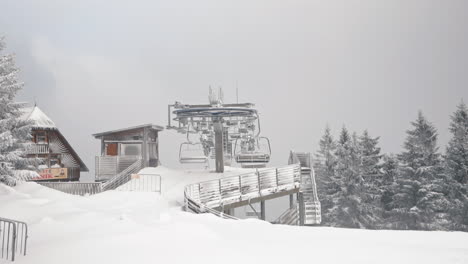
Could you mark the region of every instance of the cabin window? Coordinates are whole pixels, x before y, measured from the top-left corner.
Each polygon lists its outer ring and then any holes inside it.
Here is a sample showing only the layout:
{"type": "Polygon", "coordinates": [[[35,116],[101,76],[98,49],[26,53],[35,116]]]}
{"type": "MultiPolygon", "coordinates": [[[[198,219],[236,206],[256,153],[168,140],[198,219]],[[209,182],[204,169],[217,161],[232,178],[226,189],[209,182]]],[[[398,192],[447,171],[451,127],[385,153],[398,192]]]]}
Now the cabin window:
{"type": "Polygon", "coordinates": [[[105,147],[106,149],[106,155],[109,156],[117,156],[118,154],[118,144],[116,143],[106,143],[105,147]]]}
{"type": "Polygon", "coordinates": [[[39,144],[46,144],[47,142],[47,136],[45,132],[37,132],[36,135],[36,143],[39,144]]]}
{"type": "Polygon", "coordinates": [[[141,154],[141,144],[121,144],[121,155],[126,156],[140,156],[141,154]]]}
{"type": "Polygon", "coordinates": [[[53,168],[57,168],[61,167],[61,163],[59,157],[57,156],[52,156],[50,160],[50,167],[53,168]]]}

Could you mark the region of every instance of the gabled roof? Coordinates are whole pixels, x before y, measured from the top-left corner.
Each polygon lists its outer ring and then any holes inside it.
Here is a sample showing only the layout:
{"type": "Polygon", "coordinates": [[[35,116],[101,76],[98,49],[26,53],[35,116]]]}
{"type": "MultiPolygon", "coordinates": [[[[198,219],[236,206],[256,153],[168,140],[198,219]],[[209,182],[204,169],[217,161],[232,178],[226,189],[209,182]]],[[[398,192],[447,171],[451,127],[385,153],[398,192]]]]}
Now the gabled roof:
{"type": "Polygon", "coordinates": [[[148,128],[158,131],[161,131],[165,129],[161,126],[156,125],[152,124],[144,124],[142,125],[136,126],[120,129],[119,129],[108,131],[98,133],[91,135],[95,137],[95,138],[99,138],[108,135],[123,132],[139,129],[148,128]]]}
{"type": "Polygon", "coordinates": [[[21,117],[22,119],[31,121],[32,123],[32,127],[34,128],[53,129],[57,129],[57,128],[55,124],[39,107],[35,106],[34,107],[30,107],[22,108],[23,113],[21,117]]]}
{"type": "Polygon", "coordinates": [[[32,129],[36,129],[52,130],[56,131],[58,136],[66,146],[72,156],[79,162],[80,166],[80,171],[88,172],[89,170],[87,167],[72,147],[66,139],[59,130],[53,121],[38,107],[34,106],[35,107],[27,107],[20,109],[23,113],[21,117],[22,119],[32,121],[32,129]]]}

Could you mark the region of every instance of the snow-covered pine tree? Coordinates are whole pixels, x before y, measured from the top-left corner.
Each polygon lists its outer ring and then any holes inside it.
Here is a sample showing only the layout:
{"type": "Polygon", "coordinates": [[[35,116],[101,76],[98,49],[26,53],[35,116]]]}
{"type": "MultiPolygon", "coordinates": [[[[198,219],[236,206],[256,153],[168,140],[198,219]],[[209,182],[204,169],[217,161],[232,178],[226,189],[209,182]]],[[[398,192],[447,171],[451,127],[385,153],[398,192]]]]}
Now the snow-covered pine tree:
{"type": "Polygon", "coordinates": [[[339,190],[334,196],[335,206],[330,212],[330,216],[336,226],[360,228],[372,228],[374,220],[372,217],[371,209],[369,205],[365,203],[366,194],[363,192],[364,188],[362,174],[362,159],[358,136],[355,133],[351,136],[346,128],[343,126],[337,146],[336,153],[337,160],[335,182],[339,190]]]}
{"type": "Polygon", "coordinates": [[[379,163],[381,159],[382,155],[380,153],[381,149],[378,145],[379,141],[379,137],[374,138],[370,136],[367,130],[365,130],[359,139],[359,144],[362,151],[362,165],[363,175],[367,178],[375,177],[379,176],[380,172],[379,163]]]}
{"type": "Polygon", "coordinates": [[[397,180],[398,185],[394,190],[392,215],[397,228],[406,229],[442,229],[447,221],[447,210],[449,203],[445,196],[446,188],[444,179],[441,175],[441,161],[437,143],[437,133],[435,127],[419,111],[418,118],[412,124],[413,129],[407,131],[407,136],[404,146],[404,150],[399,156],[401,164],[401,175],[397,180]]]}
{"type": "Polygon", "coordinates": [[[381,179],[379,182],[381,194],[380,201],[382,217],[380,227],[388,229],[396,228],[392,222],[392,212],[394,203],[393,202],[393,197],[398,187],[396,184],[396,180],[398,179],[399,175],[399,160],[395,155],[391,154],[385,154],[382,158],[382,163],[380,167],[381,168],[380,173],[382,174],[381,179]]]}
{"type": "Polygon", "coordinates": [[[361,193],[362,201],[361,203],[363,212],[367,212],[368,216],[367,227],[378,228],[380,224],[383,209],[382,208],[381,198],[383,193],[382,181],[381,164],[380,164],[382,156],[380,152],[379,141],[380,137],[371,137],[366,129],[359,138],[359,147],[361,151],[361,172],[364,178],[363,189],[361,193]]]}
{"type": "Polygon", "coordinates": [[[23,84],[17,80],[18,68],[16,68],[13,55],[9,54],[3,55],[5,45],[3,38],[0,38],[0,181],[9,185],[15,185],[18,180],[25,180],[37,174],[28,170],[30,162],[25,156],[25,145],[30,139],[31,131],[29,122],[21,119],[20,104],[13,102],[18,91],[22,88],[23,84]]]}
{"type": "Polygon", "coordinates": [[[382,175],[380,182],[382,193],[381,201],[384,210],[388,211],[392,209],[392,204],[393,190],[395,187],[396,180],[399,176],[399,163],[398,159],[395,155],[389,154],[385,154],[382,159],[383,161],[381,165],[381,170],[380,172],[382,175]]]}
{"type": "Polygon", "coordinates": [[[335,174],[336,159],[335,154],[336,148],[336,144],[331,133],[331,131],[327,124],[324,134],[320,140],[319,145],[320,149],[318,151],[316,155],[316,161],[318,161],[317,167],[318,173],[326,177],[331,177],[335,174]]]}
{"type": "Polygon", "coordinates": [[[324,134],[320,140],[319,145],[320,148],[317,152],[314,167],[317,178],[317,189],[319,198],[321,202],[322,216],[322,223],[325,225],[330,225],[329,211],[333,208],[333,196],[338,190],[334,180],[335,175],[336,159],[335,154],[336,148],[336,144],[331,133],[329,126],[326,126],[324,134]]]}
{"type": "Polygon", "coordinates": [[[445,167],[447,174],[452,176],[456,181],[462,184],[468,184],[468,108],[462,101],[457,107],[457,109],[451,117],[451,121],[449,130],[452,134],[452,137],[449,142],[446,150],[445,167]]]}
{"type": "Polygon", "coordinates": [[[468,108],[462,101],[457,107],[457,109],[451,117],[450,130],[452,137],[450,140],[446,149],[445,164],[444,163],[445,174],[450,182],[451,186],[450,193],[450,199],[452,202],[451,214],[454,221],[454,225],[452,229],[459,230],[468,230],[468,199],[467,195],[468,183],[468,108]]]}

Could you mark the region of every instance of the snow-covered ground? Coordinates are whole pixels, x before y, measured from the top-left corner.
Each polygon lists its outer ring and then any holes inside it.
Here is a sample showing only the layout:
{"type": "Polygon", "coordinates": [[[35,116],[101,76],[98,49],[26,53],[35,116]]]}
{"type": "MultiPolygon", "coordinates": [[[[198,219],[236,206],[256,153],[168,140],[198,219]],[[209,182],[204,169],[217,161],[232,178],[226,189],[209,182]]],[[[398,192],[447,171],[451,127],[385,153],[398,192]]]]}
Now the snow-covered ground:
{"type": "MultiPolygon", "coordinates": [[[[0,216],[26,221],[31,229],[27,256],[18,257],[16,263],[52,264],[95,263],[253,263],[423,263],[468,263],[468,233],[452,232],[378,231],[344,229],[321,227],[298,227],[274,225],[258,220],[224,220],[211,215],[197,215],[181,211],[179,204],[183,184],[205,180],[217,175],[195,172],[182,174],[164,168],[142,171],[163,174],[163,194],[111,191],[88,197],[72,196],[31,183],[26,183],[13,188],[0,185],[0,216]]],[[[235,168],[224,174],[237,173],[235,168]]]]}

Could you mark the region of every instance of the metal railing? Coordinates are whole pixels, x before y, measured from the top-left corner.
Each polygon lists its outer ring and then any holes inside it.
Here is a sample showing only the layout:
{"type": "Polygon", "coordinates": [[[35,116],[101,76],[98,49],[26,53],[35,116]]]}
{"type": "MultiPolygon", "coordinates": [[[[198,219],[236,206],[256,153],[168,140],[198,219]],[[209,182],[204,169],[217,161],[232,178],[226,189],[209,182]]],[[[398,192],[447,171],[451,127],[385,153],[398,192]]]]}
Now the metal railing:
{"type": "Polygon", "coordinates": [[[101,183],[91,183],[71,182],[36,182],[39,184],[43,186],[51,188],[65,193],[84,196],[85,195],[93,195],[102,192],[102,188],[101,183]]]}
{"type": "Polygon", "coordinates": [[[312,166],[311,154],[307,152],[295,152],[291,151],[289,161],[290,165],[299,162],[301,166],[301,185],[298,197],[299,200],[298,207],[300,225],[313,225],[321,223],[321,205],[318,196],[315,176],[315,172],[312,166]]]}
{"type": "Polygon", "coordinates": [[[95,161],[95,175],[97,180],[106,180],[111,178],[120,173],[137,161],[142,158],[139,156],[96,156],[95,161]]]}
{"type": "Polygon", "coordinates": [[[208,181],[198,183],[186,186],[184,192],[186,210],[198,213],[208,212],[216,214],[221,214],[221,212],[211,212],[216,207],[222,207],[227,204],[244,201],[274,193],[291,190],[299,187],[301,174],[299,163],[285,167],[265,169],[258,169],[254,172],[208,181]]]}
{"type": "Polygon", "coordinates": [[[127,191],[148,192],[156,192],[161,193],[161,176],[157,174],[132,174],[131,177],[130,181],[118,187],[116,190],[121,191],[127,191]]]}
{"type": "Polygon", "coordinates": [[[235,217],[228,214],[223,214],[225,213],[210,208],[202,204],[191,199],[189,195],[184,191],[185,206],[185,210],[193,212],[198,214],[199,213],[210,213],[225,219],[237,220],[239,219],[235,217]]]}
{"type": "Polygon", "coordinates": [[[124,170],[110,179],[104,183],[102,185],[102,189],[103,191],[116,189],[118,187],[126,183],[131,180],[131,175],[138,172],[142,167],[143,163],[141,158],[140,158],[124,170]]]}
{"type": "Polygon", "coordinates": [[[27,244],[28,234],[28,225],[24,222],[4,218],[0,218],[0,257],[7,260],[14,261],[17,253],[24,255],[26,255],[27,244]]]}
{"type": "Polygon", "coordinates": [[[274,221],[273,223],[277,224],[290,225],[298,225],[299,223],[299,215],[297,205],[296,206],[287,210],[274,221]]]}

